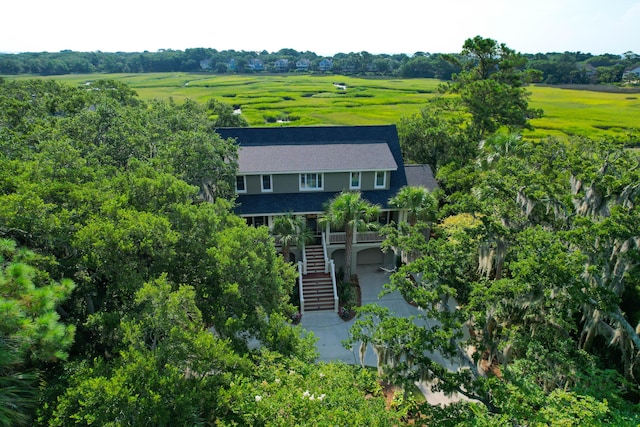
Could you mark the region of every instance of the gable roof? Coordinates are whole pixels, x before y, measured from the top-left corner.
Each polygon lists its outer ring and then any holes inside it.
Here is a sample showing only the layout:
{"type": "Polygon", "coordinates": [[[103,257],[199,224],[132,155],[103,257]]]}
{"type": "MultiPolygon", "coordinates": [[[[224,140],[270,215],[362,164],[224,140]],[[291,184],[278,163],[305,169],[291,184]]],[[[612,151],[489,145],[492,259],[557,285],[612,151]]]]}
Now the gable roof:
{"type": "MultiPolygon", "coordinates": [[[[290,159],[297,158],[314,150],[319,150],[325,153],[348,152],[350,156],[334,155],[326,157],[332,165],[340,163],[340,170],[348,171],[354,168],[373,165],[376,170],[390,170],[389,190],[362,191],[363,198],[384,208],[388,207],[388,199],[394,196],[407,182],[396,126],[391,124],[380,126],[326,126],[290,127],[218,128],[217,133],[225,139],[234,137],[239,147],[239,157],[244,150],[252,156],[260,152],[264,153],[270,150],[298,154],[290,159]],[[366,149],[375,147],[375,153],[369,153],[366,149]],[[396,164],[392,169],[391,160],[396,164]],[[374,164],[379,161],[383,163],[374,164]]],[[[337,194],[329,192],[307,192],[303,193],[267,193],[255,195],[241,194],[237,199],[239,205],[235,212],[246,215],[263,215],[286,212],[321,213],[325,203],[337,194]]],[[[267,163],[275,167],[283,159],[274,159],[262,157],[263,166],[251,166],[255,169],[266,168],[267,163]]],[[[277,166],[281,168],[293,169],[293,166],[277,166]]],[[[307,172],[320,172],[315,168],[307,172]]],[[[311,159],[312,163],[321,161],[311,159]]],[[[289,161],[289,155],[284,160],[289,161]]]]}
{"type": "Polygon", "coordinates": [[[306,172],[353,172],[379,170],[397,170],[397,165],[387,144],[383,142],[355,144],[352,143],[336,144],[273,145],[253,146],[240,146],[238,153],[239,174],[301,173],[306,172]]]}

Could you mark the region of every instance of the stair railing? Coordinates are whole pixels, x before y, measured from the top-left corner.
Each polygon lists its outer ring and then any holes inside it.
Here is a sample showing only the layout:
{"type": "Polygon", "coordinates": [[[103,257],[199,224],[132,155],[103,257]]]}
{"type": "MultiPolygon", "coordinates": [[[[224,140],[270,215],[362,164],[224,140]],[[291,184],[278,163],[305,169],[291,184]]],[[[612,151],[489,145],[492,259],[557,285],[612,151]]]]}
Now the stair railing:
{"type": "Polygon", "coordinates": [[[339,300],[337,291],[337,287],[335,269],[335,265],[333,260],[329,261],[330,268],[334,300],[334,312],[338,313],[339,309],[339,300]]]}
{"type": "Polygon", "coordinates": [[[307,263],[306,248],[304,242],[303,242],[301,246],[302,258],[302,268],[303,274],[307,275],[307,263]]]}
{"type": "Polygon", "coordinates": [[[298,266],[299,279],[298,283],[299,289],[300,309],[300,313],[303,314],[305,313],[305,305],[303,287],[303,269],[302,262],[298,261],[298,266]]]}
{"type": "Polygon", "coordinates": [[[327,250],[326,237],[325,232],[322,232],[322,236],[321,240],[322,244],[324,259],[325,266],[324,271],[325,273],[329,273],[329,262],[327,250]]]}

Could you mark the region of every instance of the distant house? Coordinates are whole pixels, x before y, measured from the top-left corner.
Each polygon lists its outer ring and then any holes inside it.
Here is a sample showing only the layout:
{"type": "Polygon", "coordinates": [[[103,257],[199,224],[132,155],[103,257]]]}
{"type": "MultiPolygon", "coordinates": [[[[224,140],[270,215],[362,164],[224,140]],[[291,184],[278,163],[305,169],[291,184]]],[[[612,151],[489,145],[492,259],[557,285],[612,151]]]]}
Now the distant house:
{"type": "Polygon", "coordinates": [[[623,80],[626,81],[637,81],[640,77],[640,66],[636,66],[636,67],[626,70],[623,74],[623,80]]]}
{"type": "Polygon", "coordinates": [[[264,63],[259,59],[255,58],[249,60],[246,66],[249,70],[256,72],[264,71],[265,69],[264,63]]]}
{"type": "Polygon", "coordinates": [[[319,71],[324,72],[330,71],[332,68],[333,64],[333,60],[328,58],[324,58],[326,59],[323,59],[319,62],[318,67],[319,71]]]}
{"type": "Polygon", "coordinates": [[[237,63],[235,59],[233,58],[226,62],[227,68],[228,70],[233,72],[236,71],[237,67],[237,63]]]}
{"type": "Polygon", "coordinates": [[[202,59],[199,64],[202,70],[208,70],[212,68],[211,66],[212,62],[211,59],[202,59]]]}
{"type": "MultiPolygon", "coordinates": [[[[270,128],[221,128],[216,131],[225,139],[234,138],[238,145],[238,173],[236,177],[237,213],[251,225],[271,227],[277,217],[291,213],[304,219],[316,236],[316,244],[293,248],[291,252],[298,261],[301,310],[338,310],[335,269],[344,264],[345,230],[320,225],[318,220],[324,211],[325,204],[342,191],[360,191],[363,199],[382,207],[377,221],[382,225],[406,221],[406,212],[389,206],[388,202],[405,184],[417,185],[433,190],[438,186],[428,165],[404,166],[396,126],[379,126],[274,127],[270,128]]],[[[395,265],[394,253],[382,253],[380,246],[383,239],[376,231],[354,233],[352,267],[366,264],[395,265]]]]}
{"type": "Polygon", "coordinates": [[[581,63],[576,66],[577,70],[583,74],[585,79],[589,80],[593,80],[596,78],[597,68],[590,64],[586,63],[581,63]]]}
{"type": "Polygon", "coordinates": [[[342,72],[345,73],[354,73],[356,68],[355,64],[351,63],[345,63],[342,67],[342,72]]]}
{"type": "Polygon", "coordinates": [[[274,63],[274,67],[275,71],[279,72],[283,72],[288,71],[289,65],[289,60],[285,58],[277,59],[274,63]]]}
{"type": "Polygon", "coordinates": [[[308,71],[310,66],[310,62],[308,59],[304,58],[299,60],[296,62],[296,71],[304,72],[308,71]]]}

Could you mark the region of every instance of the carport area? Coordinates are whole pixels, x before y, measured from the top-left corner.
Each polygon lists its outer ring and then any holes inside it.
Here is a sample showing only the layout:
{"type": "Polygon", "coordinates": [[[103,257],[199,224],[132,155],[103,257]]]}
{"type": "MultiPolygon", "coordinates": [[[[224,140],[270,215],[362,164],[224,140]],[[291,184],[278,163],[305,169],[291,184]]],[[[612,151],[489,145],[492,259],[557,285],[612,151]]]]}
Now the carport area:
{"type": "MultiPolygon", "coordinates": [[[[345,349],[340,342],[348,338],[348,331],[356,320],[344,321],[334,312],[323,311],[325,312],[306,312],[302,318],[300,325],[306,329],[313,332],[318,339],[317,346],[320,355],[318,361],[340,361],[350,364],[360,364],[358,349],[345,349]]],[[[408,304],[399,292],[395,292],[380,298],[378,297],[385,283],[389,282],[389,273],[380,268],[380,265],[372,265],[368,264],[358,266],[356,271],[360,282],[362,305],[376,303],[387,307],[398,316],[408,317],[420,313],[419,309],[408,304]]],[[[366,366],[377,366],[377,360],[372,350],[368,349],[365,359],[366,366]]]]}
{"type": "MultiPolygon", "coordinates": [[[[347,364],[360,365],[359,348],[346,349],[342,345],[342,341],[348,339],[348,332],[356,319],[345,322],[334,312],[308,312],[302,317],[300,325],[307,330],[313,332],[318,339],[317,346],[319,353],[318,361],[329,362],[342,362],[347,364]]],[[[385,283],[389,282],[389,273],[382,269],[380,265],[358,265],[356,271],[358,275],[361,289],[362,305],[374,303],[387,307],[397,316],[406,317],[415,316],[421,313],[421,310],[407,303],[400,293],[396,291],[381,298],[378,297],[385,283]]],[[[428,384],[417,384],[429,402],[433,404],[449,403],[459,400],[459,398],[449,398],[440,393],[432,393],[428,384]]],[[[366,366],[377,367],[377,358],[372,349],[368,347],[364,360],[366,366]]],[[[439,362],[450,369],[458,369],[447,361],[440,358],[439,362]]],[[[415,320],[425,325],[425,320],[417,319],[415,320]]],[[[433,359],[438,360],[438,354],[433,359]]]]}

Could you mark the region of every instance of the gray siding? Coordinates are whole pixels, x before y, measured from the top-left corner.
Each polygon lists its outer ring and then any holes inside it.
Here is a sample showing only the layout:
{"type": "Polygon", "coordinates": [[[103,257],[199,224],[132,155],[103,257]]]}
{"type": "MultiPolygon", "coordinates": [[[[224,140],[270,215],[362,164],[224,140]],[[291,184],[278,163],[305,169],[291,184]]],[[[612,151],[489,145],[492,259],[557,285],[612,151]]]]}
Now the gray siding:
{"type": "Polygon", "coordinates": [[[369,191],[374,189],[375,172],[362,172],[361,177],[361,190],[364,191],[369,191]]]}
{"type": "Polygon", "coordinates": [[[259,193],[261,192],[261,188],[260,177],[259,175],[247,175],[246,180],[247,194],[254,194],[259,193]]]}
{"type": "Polygon", "coordinates": [[[324,190],[332,192],[337,191],[337,192],[341,191],[345,189],[349,189],[349,173],[324,173],[324,190]]]}
{"type": "MultiPolygon", "coordinates": [[[[299,174],[272,174],[272,181],[273,193],[299,193],[299,174]]],[[[338,173],[324,173],[323,191],[328,192],[338,192],[344,190],[349,190],[350,182],[350,173],[346,172],[338,173]]],[[[261,194],[261,175],[247,175],[246,180],[247,194],[261,194]]],[[[375,172],[361,172],[360,190],[364,191],[379,190],[375,188],[375,172]]],[[[386,185],[385,189],[389,189],[389,173],[387,173],[386,185]]]]}
{"type": "MultiPolygon", "coordinates": [[[[363,172],[361,178],[361,190],[364,191],[379,190],[383,190],[383,188],[375,188],[375,172],[363,172]]],[[[390,182],[389,176],[389,172],[386,172],[385,189],[389,189],[390,182]]]]}
{"type": "Polygon", "coordinates": [[[283,175],[273,175],[274,185],[274,192],[279,193],[295,193],[299,191],[299,184],[298,182],[299,178],[298,174],[285,174],[283,175]]]}

